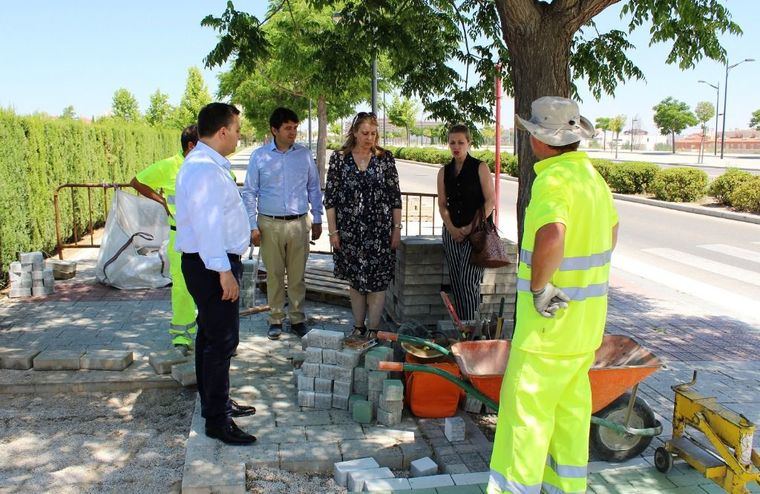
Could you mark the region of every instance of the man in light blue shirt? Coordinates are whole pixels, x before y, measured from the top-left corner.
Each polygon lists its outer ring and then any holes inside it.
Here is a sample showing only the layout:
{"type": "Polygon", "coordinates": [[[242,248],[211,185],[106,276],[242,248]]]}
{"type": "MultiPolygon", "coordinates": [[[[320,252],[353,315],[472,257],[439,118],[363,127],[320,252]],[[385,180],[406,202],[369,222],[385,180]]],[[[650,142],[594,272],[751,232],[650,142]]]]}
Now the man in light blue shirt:
{"type": "Polygon", "coordinates": [[[226,103],[212,103],[202,108],[198,116],[198,143],[185,159],[176,179],[176,233],[175,249],[182,253],[182,272],[188,289],[198,309],[195,363],[197,383],[206,435],[229,444],[243,445],[255,443],[256,438],[238,428],[231,418],[254,414],[256,408],[239,404],[229,398],[230,381],[229,377],[230,359],[239,341],[239,283],[242,272],[241,254],[248,248],[250,234],[246,223],[247,215],[235,182],[230,173],[230,163],[224,156],[235,151],[240,134],[239,110],[226,103]]]}
{"type": "Polygon", "coordinates": [[[300,336],[306,333],[304,308],[305,292],[304,274],[309,250],[309,240],[316,240],[321,236],[322,196],[318,171],[309,149],[295,142],[299,120],[295,112],[286,108],[276,108],[270,117],[269,124],[274,139],[251,154],[242,194],[249,220],[251,242],[257,246],[261,245],[261,255],[267,271],[267,296],[270,309],[268,338],[279,339],[285,315],[284,308],[284,279],[287,271],[289,304],[288,315],[292,332],[300,336]],[[313,222],[307,216],[310,206],[313,222]]]}

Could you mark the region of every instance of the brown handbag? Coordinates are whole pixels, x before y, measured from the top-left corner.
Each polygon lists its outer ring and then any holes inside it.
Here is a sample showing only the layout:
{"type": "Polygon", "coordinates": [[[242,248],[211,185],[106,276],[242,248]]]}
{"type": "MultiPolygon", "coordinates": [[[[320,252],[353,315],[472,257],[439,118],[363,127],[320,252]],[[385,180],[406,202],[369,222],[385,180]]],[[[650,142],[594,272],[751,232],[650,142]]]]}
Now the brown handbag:
{"type": "Polygon", "coordinates": [[[495,226],[491,215],[483,221],[484,211],[480,211],[481,214],[476,214],[472,224],[472,230],[468,238],[470,242],[472,250],[470,256],[470,263],[476,266],[487,268],[497,268],[506,266],[510,263],[508,259],[506,251],[495,226]]]}

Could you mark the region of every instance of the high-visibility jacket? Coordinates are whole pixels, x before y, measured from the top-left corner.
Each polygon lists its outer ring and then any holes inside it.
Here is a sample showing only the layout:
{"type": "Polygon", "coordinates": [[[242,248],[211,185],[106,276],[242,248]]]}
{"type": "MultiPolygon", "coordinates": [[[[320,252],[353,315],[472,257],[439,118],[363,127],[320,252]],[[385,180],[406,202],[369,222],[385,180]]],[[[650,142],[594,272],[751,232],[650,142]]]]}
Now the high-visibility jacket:
{"type": "Polygon", "coordinates": [[[529,352],[550,355],[576,355],[594,351],[601,345],[607,310],[607,298],[612,242],[612,229],[618,222],[618,217],[609,188],[584,152],[569,152],[535,163],[536,178],[532,187],[531,200],[526,210],[517,281],[517,321],[512,347],[529,352]],[[559,310],[553,318],[544,318],[535,310],[530,289],[532,256],[536,233],[541,227],[551,223],[563,223],[566,227],[563,262],[551,279],[551,283],[564,291],[571,299],[568,308],[559,310]]]}
{"type": "Polygon", "coordinates": [[[141,183],[150,187],[156,191],[161,191],[166,200],[168,208],[172,215],[169,219],[169,225],[176,225],[173,217],[176,211],[175,200],[175,185],[176,177],[184,160],[182,152],[167,158],[156,162],[151,165],[136,175],[136,179],[141,183]]]}

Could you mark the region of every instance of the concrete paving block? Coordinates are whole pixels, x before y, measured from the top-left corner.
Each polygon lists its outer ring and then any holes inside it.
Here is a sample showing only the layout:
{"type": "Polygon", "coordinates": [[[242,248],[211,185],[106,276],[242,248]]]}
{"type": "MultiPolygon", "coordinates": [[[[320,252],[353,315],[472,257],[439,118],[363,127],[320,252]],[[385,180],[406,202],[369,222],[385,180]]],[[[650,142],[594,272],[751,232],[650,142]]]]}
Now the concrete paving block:
{"type": "Polygon", "coordinates": [[[373,479],[385,479],[394,478],[394,475],[390,469],[386,467],[376,468],[350,471],[347,475],[348,478],[347,483],[348,492],[362,492],[364,489],[365,481],[373,479]]]}
{"type": "Polygon", "coordinates": [[[335,380],[336,370],[339,368],[335,365],[329,364],[319,364],[319,378],[331,380],[335,380]]]}
{"type": "Polygon", "coordinates": [[[337,381],[332,382],[332,390],[333,394],[341,396],[346,398],[350,397],[352,385],[350,381],[349,382],[337,381]]]}
{"type": "Polygon", "coordinates": [[[332,397],[333,397],[332,393],[318,393],[314,392],[314,408],[321,410],[329,410],[332,406],[332,397]]]}
{"type": "Polygon", "coordinates": [[[411,469],[411,462],[434,454],[430,446],[424,439],[419,438],[411,443],[400,443],[399,447],[402,453],[402,468],[407,469],[411,469]]]}
{"type": "Polygon", "coordinates": [[[441,487],[437,488],[437,494],[482,494],[484,491],[480,489],[480,486],[476,485],[470,485],[468,486],[449,486],[441,487]]]}
{"type": "Polygon", "coordinates": [[[336,331],[323,330],[324,332],[322,336],[322,348],[330,349],[335,350],[341,350],[343,345],[343,341],[345,337],[344,333],[336,331]]]}
{"type": "MultiPolygon", "coordinates": [[[[425,457],[411,462],[410,467],[412,477],[422,477],[429,476],[437,474],[438,470],[438,464],[429,457],[425,457]]],[[[448,485],[454,485],[453,484],[445,484],[448,485]]]]}
{"type": "Polygon", "coordinates": [[[399,424],[401,421],[402,415],[401,411],[396,412],[388,411],[378,408],[376,412],[377,414],[377,419],[378,423],[387,426],[393,426],[399,424]]]}
{"type": "Polygon", "coordinates": [[[356,401],[366,401],[367,396],[363,395],[357,394],[353,394],[349,396],[348,404],[348,408],[349,414],[352,414],[353,410],[353,406],[356,401]]]}
{"type": "Polygon", "coordinates": [[[390,412],[394,413],[401,414],[403,410],[403,401],[399,400],[386,400],[381,393],[380,399],[378,403],[378,407],[386,412],[390,412]]]}
{"type": "Polygon", "coordinates": [[[44,259],[42,252],[34,251],[36,252],[23,252],[19,253],[19,261],[22,265],[25,264],[35,264],[42,263],[44,259]]]}
{"type": "Polygon", "coordinates": [[[344,367],[336,366],[334,373],[334,380],[337,381],[348,382],[352,382],[353,378],[353,369],[344,367]]]}
{"type": "Polygon", "coordinates": [[[245,476],[245,463],[241,462],[233,463],[216,463],[212,461],[206,461],[198,459],[185,463],[182,481],[182,493],[201,494],[215,493],[234,494],[242,494],[246,493],[245,476]]]}
{"type": "Polygon", "coordinates": [[[307,347],[305,351],[306,355],[304,362],[320,364],[323,363],[323,349],[316,347],[307,347]]]}
{"type": "Polygon", "coordinates": [[[26,288],[18,288],[14,285],[10,290],[8,294],[8,298],[26,298],[32,296],[32,287],[26,288]]]}
{"type": "Polygon", "coordinates": [[[298,405],[303,407],[307,407],[314,408],[315,406],[315,393],[312,391],[298,391],[298,405]]]}
{"type": "Polygon", "coordinates": [[[410,486],[414,489],[429,489],[433,488],[451,486],[455,485],[451,475],[445,474],[435,475],[417,477],[409,479],[410,486]]]}
{"type": "Polygon", "coordinates": [[[80,359],[80,367],[83,369],[100,370],[121,371],[127,368],[134,360],[134,355],[132,351],[114,350],[107,350],[88,350],[80,359]]]}
{"type": "Polygon", "coordinates": [[[322,358],[324,364],[337,365],[337,351],[332,349],[322,349],[322,358]]]}
{"type": "Polygon", "coordinates": [[[320,366],[323,364],[304,362],[301,368],[304,376],[315,378],[320,376],[320,366]]]}
{"type": "Polygon", "coordinates": [[[352,380],[354,388],[354,392],[361,394],[366,394],[368,387],[368,371],[363,367],[355,367],[353,370],[353,378],[352,380]]]}
{"type": "Polygon", "coordinates": [[[341,367],[348,368],[354,368],[358,366],[361,360],[362,354],[360,350],[345,348],[336,353],[336,364],[341,367]]]}
{"type": "Polygon", "coordinates": [[[471,413],[477,413],[477,414],[481,413],[483,407],[483,403],[479,400],[469,395],[468,394],[463,402],[462,407],[464,411],[471,413]]]}
{"type": "Polygon", "coordinates": [[[314,391],[317,393],[333,393],[333,381],[329,379],[319,378],[314,378],[314,391]]]}
{"type": "Polygon", "coordinates": [[[299,391],[315,391],[315,378],[306,376],[302,373],[297,376],[297,386],[299,391]]]}
{"type": "Polygon", "coordinates": [[[386,467],[395,470],[401,470],[403,463],[403,456],[400,447],[391,442],[373,441],[365,439],[348,439],[341,442],[341,449],[344,459],[351,459],[369,456],[373,457],[381,467],[386,467]]]}
{"type": "Polygon", "coordinates": [[[377,371],[379,361],[393,361],[393,351],[391,347],[379,346],[368,351],[365,355],[365,369],[372,371],[377,371]]]}
{"type": "Polygon", "coordinates": [[[373,391],[382,391],[384,382],[388,377],[389,373],[384,371],[369,370],[368,373],[368,390],[373,391]]]}
{"type": "Polygon", "coordinates": [[[465,440],[465,423],[462,417],[454,416],[456,417],[449,417],[445,418],[444,427],[444,433],[447,439],[451,442],[461,441],[465,440]]]}
{"type": "Polygon", "coordinates": [[[452,477],[456,485],[470,485],[487,483],[489,482],[490,472],[486,471],[481,472],[477,472],[460,474],[453,474],[452,477]]]}
{"type": "Polygon", "coordinates": [[[380,390],[369,390],[367,394],[368,396],[368,400],[374,404],[376,406],[378,405],[380,400],[381,392],[380,390]]]}
{"type": "Polygon", "coordinates": [[[368,401],[364,400],[354,400],[352,408],[352,416],[355,421],[360,423],[367,424],[371,423],[374,417],[374,408],[372,403],[368,401]]]}
{"type": "Polygon", "coordinates": [[[151,352],[149,355],[149,363],[156,373],[160,375],[171,373],[172,366],[185,362],[189,359],[176,349],[173,348],[168,350],[157,352],[151,352]]]}
{"type": "Polygon", "coordinates": [[[195,365],[194,361],[190,361],[172,366],[171,372],[172,378],[178,382],[183,386],[191,386],[197,384],[195,365]]]}
{"type": "Polygon", "coordinates": [[[454,475],[455,474],[459,474],[470,473],[469,468],[465,464],[461,463],[450,463],[452,464],[447,463],[443,467],[444,472],[450,474],[454,475]]]}
{"type": "Polygon", "coordinates": [[[0,350],[0,368],[4,369],[27,370],[32,368],[34,357],[39,354],[39,350],[31,349],[25,349],[5,348],[0,350]]]}
{"type": "Polygon", "coordinates": [[[391,478],[387,479],[369,479],[364,482],[364,492],[374,492],[378,493],[383,492],[407,491],[412,489],[411,488],[409,480],[405,478],[391,478]]]}
{"type": "Polygon", "coordinates": [[[341,454],[337,444],[333,443],[311,443],[300,445],[294,444],[280,448],[280,468],[287,471],[301,473],[323,473],[332,471],[333,467],[335,463],[342,460],[341,454]]]}
{"type": "Polygon", "coordinates": [[[339,462],[334,464],[333,473],[333,477],[336,483],[337,484],[343,487],[347,487],[348,473],[352,471],[372,469],[380,468],[374,458],[368,457],[352,460],[339,462]]]}
{"type": "Polygon", "coordinates": [[[332,407],[336,409],[347,410],[348,406],[348,397],[334,394],[332,396],[332,407]]]}
{"type": "Polygon", "coordinates": [[[401,380],[393,379],[387,379],[383,381],[383,395],[385,400],[392,401],[402,401],[404,398],[404,388],[403,384],[401,380]]]}
{"type": "Polygon", "coordinates": [[[45,350],[36,355],[33,360],[33,369],[42,371],[49,370],[80,370],[80,358],[85,352],[82,350],[45,350]]]}

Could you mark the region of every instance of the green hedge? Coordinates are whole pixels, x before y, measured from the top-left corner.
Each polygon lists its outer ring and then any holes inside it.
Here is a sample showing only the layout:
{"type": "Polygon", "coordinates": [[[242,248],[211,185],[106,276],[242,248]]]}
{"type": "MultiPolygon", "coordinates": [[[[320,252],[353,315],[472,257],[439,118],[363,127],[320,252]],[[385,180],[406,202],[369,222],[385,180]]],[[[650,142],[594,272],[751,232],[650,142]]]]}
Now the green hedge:
{"type": "Polygon", "coordinates": [[[595,169],[597,170],[605,181],[605,182],[609,183],[609,179],[612,168],[616,165],[610,160],[606,159],[590,158],[590,160],[595,169]]]}
{"type": "MultiPolygon", "coordinates": [[[[127,182],[141,169],[153,162],[171,155],[179,150],[179,133],[175,130],[158,130],[146,125],[121,123],[113,120],[95,124],[33,116],[17,116],[12,111],[0,109],[0,143],[4,149],[0,156],[0,208],[3,212],[0,221],[0,263],[4,272],[19,252],[40,250],[50,252],[55,248],[56,242],[53,197],[57,186],[67,183],[127,182]]],[[[86,191],[76,191],[73,206],[70,192],[60,196],[62,236],[70,238],[76,226],[82,232],[88,224],[86,191]],[[72,210],[77,212],[78,220],[75,226],[72,218],[72,210]]],[[[104,222],[103,194],[99,191],[92,191],[93,223],[104,222]]]]}
{"type": "Polygon", "coordinates": [[[660,168],[657,164],[642,162],[622,162],[612,166],[609,171],[609,175],[605,179],[613,191],[625,194],[641,194],[649,190],[660,168]]]}
{"type": "Polygon", "coordinates": [[[748,172],[739,170],[738,168],[728,168],[725,173],[715,179],[710,185],[708,190],[710,195],[715,197],[721,203],[727,205],[732,206],[731,196],[736,188],[746,182],[752,179],[753,175],[748,172]]]}
{"type": "Polygon", "coordinates": [[[742,211],[746,211],[760,214],[760,176],[753,176],[735,187],[730,194],[729,199],[732,206],[736,209],[742,211]]]}
{"type": "Polygon", "coordinates": [[[673,202],[692,202],[704,196],[706,192],[708,180],[707,174],[703,171],[695,168],[679,167],[663,169],[658,172],[652,185],[651,190],[657,199],[673,202]]]}
{"type": "MultiPolygon", "coordinates": [[[[391,151],[396,158],[427,163],[443,165],[447,163],[451,160],[451,155],[449,151],[444,149],[385,146],[385,149],[391,151]]],[[[518,176],[518,166],[517,157],[508,153],[501,153],[501,171],[515,177],[518,176]]],[[[486,163],[492,172],[495,170],[495,152],[488,150],[471,150],[470,154],[474,157],[486,163]]]]}

